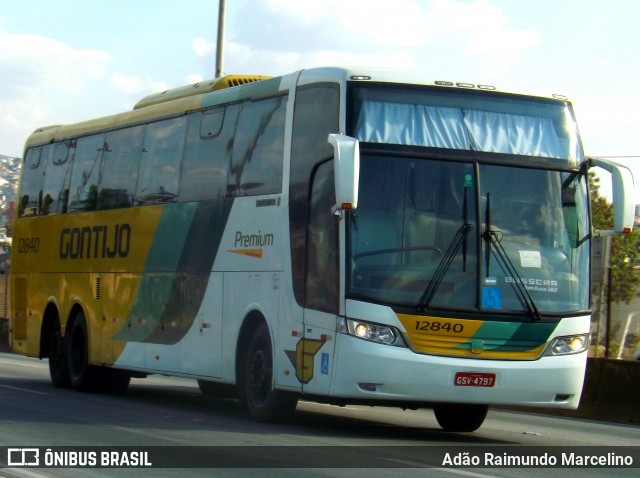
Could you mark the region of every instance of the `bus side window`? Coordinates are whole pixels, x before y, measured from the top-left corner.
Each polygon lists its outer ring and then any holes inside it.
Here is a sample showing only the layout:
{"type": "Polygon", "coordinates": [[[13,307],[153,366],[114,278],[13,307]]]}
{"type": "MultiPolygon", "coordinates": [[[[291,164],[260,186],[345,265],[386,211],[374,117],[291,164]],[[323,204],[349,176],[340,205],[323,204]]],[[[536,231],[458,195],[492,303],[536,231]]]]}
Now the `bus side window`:
{"type": "Polygon", "coordinates": [[[69,143],[56,143],[53,150],[53,154],[50,158],[47,168],[44,182],[42,208],[42,215],[54,214],[59,213],[66,212],[66,203],[68,195],[68,187],[67,180],[71,162],[67,160],[72,154],[72,149],[69,143]]]}
{"type": "Polygon", "coordinates": [[[216,108],[203,111],[201,116],[200,129],[200,135],[201,139],[212,139],[220,135],[224,121],[226,106],[216,108]]]}
{"type": "Polygon", "coordinates": [[[193,113],[189,116],[187,136],[182,165],[180,191],[180,201],[185,202],[189,201],[213,199],[221,199],[226,197],[228,167],[230,160],[231,148],[233,144],[233,137],[239,106],[235,104],[193,113]]]}
{"type": "Polygon", "coordinates": [[[284,133],[287,99],[286,95],[278,97],[243,103],[239,114],[233,144],[228,181],[228,195],[232,197],[249,196],[280,193],[282,186],[282,168],[284,152],[284,133]]]}
{"type": "Polygon", "coordinates": [[[154,123],[148,125],[145,133],[135,198],[136,205],[170,202],[177,201],[180,168],[186,133],[186,117],[180,117],[154,123]]]}
{"type": "Polygon", "coordinates": [[[43,180],[48,156],[52,146],[46,146],[44,147],[32,148],[27,151],[23,166],[20,187],[20,198],[18,208],[18,216],[23,217],[39,215],[41,213],[43,180]]]}
{"type": "Polygon", "coordinates": [[[145,126],[137,126],[107,133],[101,168],[101,175],[98,189],[97,210],[104,210],[131,207],[133,203],[133,198],[137,181],[139,165],[145,126]]]}
{"type": "Polygon", "coordinates": [[[99,134],[82,138],[77,141],[72,167],[71,178],[69,189],[68,212],[84,211],[92,211],[96,209],[98,183],[100,168],[100,163],[104,146],[104,134],[99,134]]]}

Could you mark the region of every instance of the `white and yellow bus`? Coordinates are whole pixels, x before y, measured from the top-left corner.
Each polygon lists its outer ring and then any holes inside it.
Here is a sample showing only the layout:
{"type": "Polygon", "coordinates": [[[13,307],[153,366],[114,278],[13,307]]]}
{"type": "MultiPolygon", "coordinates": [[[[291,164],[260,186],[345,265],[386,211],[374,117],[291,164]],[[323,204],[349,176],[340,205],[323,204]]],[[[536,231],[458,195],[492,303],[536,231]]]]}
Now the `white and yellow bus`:
{"type": "Polygon", "coordinates": [[[570,103],[563,97],[528,96],[498,91],[489,86],[443,81],[427,82],[388,72],[319,68],[277,77],[228,77],[145,97],[129,112],[72,125],[40,128],[26,142],[12,252],[12,348],[21,354],[48,359],[52,384],[81,390],[124,390],[132,377],[160,374],[194,378],[206,394],[236,394],[254,418],[268,422],[290,416],[299,398],[334,404],[361,404],[432,408],[445,430],[472,431],[481,426],[489,406],[498,404],[575,409],[581,394],[590,332],[590,222],[586,169],[599,164],[614,174],[617,232],[629,231],[633,221],[633,181],[628,169],[600,160],[585,159],[570,103]]]}

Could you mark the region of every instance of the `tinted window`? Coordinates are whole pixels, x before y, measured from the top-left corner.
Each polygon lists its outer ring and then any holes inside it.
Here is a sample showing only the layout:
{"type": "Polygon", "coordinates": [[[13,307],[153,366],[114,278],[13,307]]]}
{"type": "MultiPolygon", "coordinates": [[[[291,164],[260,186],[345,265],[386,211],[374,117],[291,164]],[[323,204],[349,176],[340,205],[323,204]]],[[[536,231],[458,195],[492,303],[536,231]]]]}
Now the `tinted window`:
{"type": "Polygon", "coordinates": [[[42,187],[47,156],[52,147],[39,148],[33,148],[28,150],[24,162],[20,186],[20,199],[18,209],[18,213],[19,217],[26,216],[32,216],[40,214],[42,199],[42,187]]]}
{"type": "Polygon", "coordinates": [[[306,307],[327,312],[337,313],[338,307],[338,287],[339,283],[338,270],[337,235],[336,220],[330,209],[336,202],[334,188],[333,161],[329,161],[319,167],[314,177],[310,200],[310,208],[308,232],[308,268],[306,276],[306,307]]]}
{"type": "Polygon", "coordinates": [[[200,135],[202,139],[212,139],[219,135],[222,129],[225,113],[225,106],[204,111],[201,114],[200,135]]]}
{"type": "Polygon", "coordinates": [[[45,215],[66,212],[66,206],[68,195],[68,183],[70,168],[70,163],[69,159],[72,154],[72,149],[68,143],[60,143],[55,145],[53,152],[49,159],[49,164],[47,168],[43,191],[42,214],[45,215]]]}
{"type": "Polygon", "coordinates": [[[138,173],[138,168],[144,131],[145,126],[138,126],[108,133],[106,139],[106,148],[104,152],[102,164],[102,174],[99,187],[97,209],[100,210],[129,207],[133,204],[133,197],[136,185],[138,173]]]}
{"type": "Polygon", "coordinates": [[[104,145],[104,135],[101,134],[92,136],[80,138],[77,143],[73,163],[71,181],[69,189],[69,211],[88,211],[96,209],[97,194],[100,168],[100,162],[104,145]]]}
{"type": "Polygon", "coordinates": [[[421,87],[366,85],[361,82],[352,84],[352,135],[363,142],[400,144],[552,158],[551,164],[577,165],[582,159],[582,151],[576,125],[570,105],[564,101],[496,94],[492,92],[421,87]]]}
{"type": "Polygon", "coordinates": [[[281,192],[282,178],[282,165],[284,150],[284,132],[287,97],[278,97],[259,101],[242,103],[239,115],[233,144],[229,177],[228,194],[232,196],[245,196],[277,193],[281,192]]]}
{"type": "Polygon", "coordinates": [[[180,188],[180,201],[189,201],[222,198],[226,197],[227,183],[227,173],[230,161],[231,150],[239,105],[232,105],[191,114],[188,120],[189,124],[182,168],[182,176],[180,188]]]}
{"type": "Polygon", "coordinates": [[[144,204],[173,201],[177,200],[180,166],[184,146],[186,130],[186,117],[181,117],[151,124],[147,126],[145,134],[140,163],[140,172],[135,200],[137,204],[144,204]]]}

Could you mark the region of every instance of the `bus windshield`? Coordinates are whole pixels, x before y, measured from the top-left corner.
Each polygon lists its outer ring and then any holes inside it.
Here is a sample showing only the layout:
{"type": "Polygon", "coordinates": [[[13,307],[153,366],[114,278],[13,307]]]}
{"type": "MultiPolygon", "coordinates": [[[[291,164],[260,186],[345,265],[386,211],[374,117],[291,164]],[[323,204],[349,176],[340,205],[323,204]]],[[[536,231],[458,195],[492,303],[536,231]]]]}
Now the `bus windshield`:
{"type": "Polygon", "coordinates": [[[585,175],[567,172],[475,163],[363,154],[361,159],[359,208],[351,214],[349,244],[350,258],[349,295],[376,302],[431,309],[459,308],[480,310],[538,314],[555,314],[588,310],[589,281],[589,226],[585,175]]]}
{"type": "Polygon", "coordinates": [[[362,142],[398,144],[530,156],[556,160],[557,164],[574,166],[582,161],[582,151],[576,126],[570,106],[566,101],[473,91],[462,91],[443,88],[373,86],[366,84],[354,84],[352,88],[352,127],[354,136],[362,142]]]}

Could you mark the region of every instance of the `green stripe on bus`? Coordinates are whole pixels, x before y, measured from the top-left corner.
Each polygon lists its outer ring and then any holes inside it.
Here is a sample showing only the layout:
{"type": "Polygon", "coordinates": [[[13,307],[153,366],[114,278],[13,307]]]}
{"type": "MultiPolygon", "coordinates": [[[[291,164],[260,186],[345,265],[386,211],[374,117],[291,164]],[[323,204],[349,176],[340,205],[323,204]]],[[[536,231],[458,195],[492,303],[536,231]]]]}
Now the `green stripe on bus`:
{"type": "Polygon", "coordinates": [[[174,344],[181,340],[191,327],[201,306],[226,225],[233,203],[233,199],[226,199],[202,202],[198,203],[185,243],[180,260],[177,273],[173,275],[173,282],[159,322],[155,322],[155,327],[145,341],[151,343],[174,344]]]}
{"type": "Polygon", "coordinates": [[[118,340],[166,344],[174,344],[180,341],[191,327],[201,306],[234,199],[225,199],[193,203],[187,203],[165,206],[144,272],[141,278],[129,321],[114,338],[118,340]]]}
{"type": "Polygon", "coordinates": [[[458,345],[453,348],[458,348],[467,349],[473,341],[479,340],[484,341],[484,350],[509,351],[521,351],[534,349],[544,344],[549,338],[557,326],[557,323],[525,323],[493,322],[487,321],[482,324],[474,335],[466,342],[458,345]]]}
{"type": "Polygon", "coordinates": [[[168,205],[164,206],[154,237],[144,270],[145,273],[154,272],[173,272],[178,269],[187,236],[192,226],[193,218],[197,209],[197,203],[193,202],[168,205]]]}

